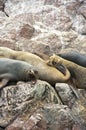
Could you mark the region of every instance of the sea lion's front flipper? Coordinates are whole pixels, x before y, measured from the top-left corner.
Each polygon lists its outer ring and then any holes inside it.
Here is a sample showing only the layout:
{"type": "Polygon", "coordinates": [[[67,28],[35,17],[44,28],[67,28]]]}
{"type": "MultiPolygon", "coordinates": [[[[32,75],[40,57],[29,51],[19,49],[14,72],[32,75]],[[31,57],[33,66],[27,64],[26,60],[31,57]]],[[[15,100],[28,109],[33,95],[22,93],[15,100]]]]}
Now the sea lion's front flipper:
{"type": "Polygon", "coordinates": [[[9,81],[9,79],[5,79],[5,78],[1,80],[0,87],[0,91],[2,89],[6,86],[9,81]]]}
{"type": "Polygon", "coordinates": [[[61,64],[63,63],[59,61],[58,64],[56,61],[52,60],[47,60],[46,63],[47,65],[52,66],[59,70],[59,71],[65,75],[66,75],[66,69],[65,65],[61,64]]]}
{"type": "Polygon", "coordinates": [[[55,68],[59,70],[59,71],[65,75],[66,75],[66,69],[65,65],[61,64],[58,64],[54,65],[55,68]]]}

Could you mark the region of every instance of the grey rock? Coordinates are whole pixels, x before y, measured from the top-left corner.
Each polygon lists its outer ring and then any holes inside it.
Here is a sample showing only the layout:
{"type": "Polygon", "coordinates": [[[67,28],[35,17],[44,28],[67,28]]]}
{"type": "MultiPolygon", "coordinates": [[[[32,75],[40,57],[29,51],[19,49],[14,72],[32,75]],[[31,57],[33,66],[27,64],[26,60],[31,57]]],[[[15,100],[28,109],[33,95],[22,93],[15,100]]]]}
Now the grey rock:
{"type": "Polygon", "coordinates": [[[17,85],[9,86],[5,87],[0,93],[0,126],[5,127],[16,118],[22,113],[28,109],[32,109],[32,106],[35,110],[34,106],[35,106],[37,110],[37,107],[45,103],[54,102],[55,103],[60,103],[60,101],[54,89],[46,82],[42,81],[38,81],[35,85],[36,86],[31,86],[30,83],[17,82],[19,83],[17,85]]]}
{"type": "Polygon", "coordinates": [[[81,129],[85,130],[85,128],[86,128],[81,120],[78,116],[75,116],[75,118],[74,117],[73,113],[71,111],[68,107],[64,105],[52,104],[46,104],[41,108],[37,109],[36,111],[31,114],[29,110],[29,114],[27,115],[27,119],[26,117],[25,119],[26,115],[18,117],[12,124],[8,126],[6,130],[15,130],[13,129],[20,130],[70,130],[74,129],[83,130],[81,129]],[[76,118],[77,118],[77,122],[75,119],[76,118]],[[82,124],[79,123],[82,122],[82,124]],[[30,114],[32,115],[29,115],[30,114]]]}

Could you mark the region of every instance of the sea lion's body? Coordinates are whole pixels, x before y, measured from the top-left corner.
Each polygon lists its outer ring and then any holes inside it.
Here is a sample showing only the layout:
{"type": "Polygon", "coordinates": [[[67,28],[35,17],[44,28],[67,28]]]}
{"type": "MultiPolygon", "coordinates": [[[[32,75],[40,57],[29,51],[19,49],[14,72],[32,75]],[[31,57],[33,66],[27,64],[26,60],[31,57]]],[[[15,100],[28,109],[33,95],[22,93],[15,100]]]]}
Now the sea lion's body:
{"type": "Polygon", "coordinates": [[[67,52],[58,54],[59,56],[65,59],[73,62],[81,66],[86,67],[86,54],[82,54],[76,51],[71,51],[67,52]]]}
{"type": "Polygon", "coordinates": [[[19,51],[15,51],[5,47],[0,47],[0,56],[3,57],[11,58],[13,59],[25,61],[28,63],[29,63],[34,66],[36,66],[37,69],[39,74],[39,79],[42,80],[46,81],[52,85],[53,85],[54,87],[55,83],[60,82],[66,82],[70,77],[70,73],[66,68],[66,73],[65,75],[60,72],[60,71],[53,67],[47,65],[45,61],[38,56],[28,52],[19,51]]]}
{"type": "Polygon", "coordinates": [[[23,61],[21,61],[5,58],[0,58],[0,80],[2,83],[0,87],[0,89],[4,87],[5,85],[6,87],[6,84],[10,81],[17,81],[15,82],[20,81],[32,81],[32,80],[36,81],[37,75],[36,76],[37,72],[36,68],[29,64],[23,61]]]}
{"type": "Polygon", "coordinates": [[[52,64],[52,61],[56,62],[58,65],[58,62],[61,62],[67,67],[71,74],[71,77],[74,78],[76,87],[80,89],[86,89],[86,68],[78,65],[70,61],[64,59],[59,56],[55,55],[54,55],[52,56],[51,56],[48,62],[50,64],[52,64]]]}

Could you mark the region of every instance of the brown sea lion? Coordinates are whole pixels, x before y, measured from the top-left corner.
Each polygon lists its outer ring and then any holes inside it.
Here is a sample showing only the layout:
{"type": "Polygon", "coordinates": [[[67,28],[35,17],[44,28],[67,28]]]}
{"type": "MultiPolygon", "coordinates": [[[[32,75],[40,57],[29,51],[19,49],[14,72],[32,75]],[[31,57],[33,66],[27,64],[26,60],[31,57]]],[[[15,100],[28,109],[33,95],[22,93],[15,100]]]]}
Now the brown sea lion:
{"type": "MultiPolygon", "coordinates": [[[[66,68],[62,63],[58,63],[58,65],[56,62],[56,66],[54,61],[53,65],[56,69],[61,71],[65,76],[66,74],[66,68]]],[[[37,53],[33,53],[35,54],[41,58],[46,61],[50,58],[49,56],[43,53],[35,52],[37,53]]],[[[50,65],[49,64],[49,66],[50,66],[50,65]]]]}
{"type": "Polygon", "coordinates": [[[60,53],[58,54],[59,56],[65,59],[73,62],[81,66],[86,67],[86,54],[82,54],[77,51],[72,50],[68,52],[60,53]]]}
{"type": "Polygon", "coordinates": [[[78,65],[70,61],[64,59],[59,56],[55,55],[51,56],[49,60],[48,59],[47,64],[53,65],[53,61],[54,62],[58,64],[59,62],[62,63],[67,67],[71,74],[71,77],[74,78],[74,83],[75,81],[74,86],[75,84],[77,88],[82,89],[86,89],[86,68],[78,65]]]}
{"type": "Polygon", "coordinates": [[[21,61],[5,58],[0,58],[0,81],[1,81],[0,85],[0,89],[1,89],[7,85],[9,83],[7,82],[13,81],[17,82],[18,81],[32,81],[30,82],[34,84],[35,83],[36,83],[37,78],[38,76],[38,72],[35,67],[34,67],[28,63],[24,62],[25,61],[21,61]]]}
{"type": "Polygon", "coordinates": [[[65,67],[66,71],[65,75],[60,71],[53,67],[47,65],[45,61],[38,56],[34,54],[27,52],[19,51],[15,51],[5,47],[0,47],[0,56],[3,57],[11,58],[13,59],[25,61],[29,63],[34,66],[36,66],[37,69],[39,74],[39,79],[45,81],[46,81],[52,85],[54,86],[57,82],[66,82],[70,77],[70,73],[67,68],[66,69],[65,67]]]}
{"type": "Polygon", "coordinates": [[[36,52],[32,53],[38,56],[44,60],[48,60],[50,56],[49,56],[46,54],[38,52],[36,52]]]}

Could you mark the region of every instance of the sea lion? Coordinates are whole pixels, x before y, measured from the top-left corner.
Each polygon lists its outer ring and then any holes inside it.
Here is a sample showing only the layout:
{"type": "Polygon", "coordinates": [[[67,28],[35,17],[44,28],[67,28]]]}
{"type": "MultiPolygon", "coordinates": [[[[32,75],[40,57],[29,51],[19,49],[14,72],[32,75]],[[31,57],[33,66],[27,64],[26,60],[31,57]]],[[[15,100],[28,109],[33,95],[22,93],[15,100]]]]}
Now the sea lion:
{"type": "Polygon", "coordinates": [[[63,62],[59,61],[58,62],[58,63],[53,60],[52,61],[52,65],[51,63],[48,59],[48,61],[47,63],[46,61],[47,65],[55,67],[57,69],[61,70],[61,72],[65,75],[66,75],[66,71],[64,70],[66,70],[66,66],[61,63],[63,62]]]}
{"type": "Polygon", "coordinates": [[[59,53],[58,55],[63,58],[67,60],[71,61],[81,66],[86,67],[86,54],[82,54],[77,51],[72,51],[74,50],[67,52],[63,53],[59,53]]]}
{"type": "Polygon", "coordinates": [[[36,52],[32,53],[38,56],[44,60],[48,60],[50,56],[46,54],[38,52],[36,52]]]}
{"type": "Polygon", "coordinates": [[[0,86],[0,90],[8,84],[8,82],[13,81],[17,82],[18,81],[32,81],[30,82],[34,84],[35,82],[36,84],[37,76],[38,78],[38,73],[37,69],[28,63],[24,62],[25,61],[21,61],[5,58],[0,58],[0,82],[1,80],[0,86]]]}
{"type": "Polygon", "coordinates": [[[0,47],[0,56],[14,59],[18,60],[27,61],[25,62],[32,64],[30,65],[36,66],[36,67],[38,71],[40,81],[41,80],[46,81],[52,85],[52,86],[56,86],[54,85],[58,82],[66,82],[70,77],[70,73],[67,68],[65,68],[66,70],[65,76],[61,71],[58,70],[54,67],[49,66],[45,63],[47,62],[45,61],[38,56],[34,54],[28,52],[20,51],[15,51],[6,47],[0,47]]]}
{"type": "Polygon", "coordinates": [[[66,60],[61,57],[54,54],[54,55],[50,57],[50,58],[47,62],[47,64],[53,65],[53,62],[56,62],[58,64],[60,61],[62,63],[67,67],[71,74],[71,77],[74,78],[74,83],[75,81],[74,86],[75,84],[77,88],[80,89],[86,89],[86,68],[78,65],[70,61],[66,60]]]}
{"type": "MultiPolygon", "coordinates": [[[[57,69],[61,71],[65,76],[66,74],[66,68],[62,63],[58,63],[57,65],[57,62],[55,66],[55,62],[53,62],[53,66],[57,69]]],[[[49,56],[43,53],[36,52],[33,54],[35,54],[41,58],[46,61],[49,59],[49,56]]],[[[50,67],[50,64],[49,65],[50,67]]]]}

